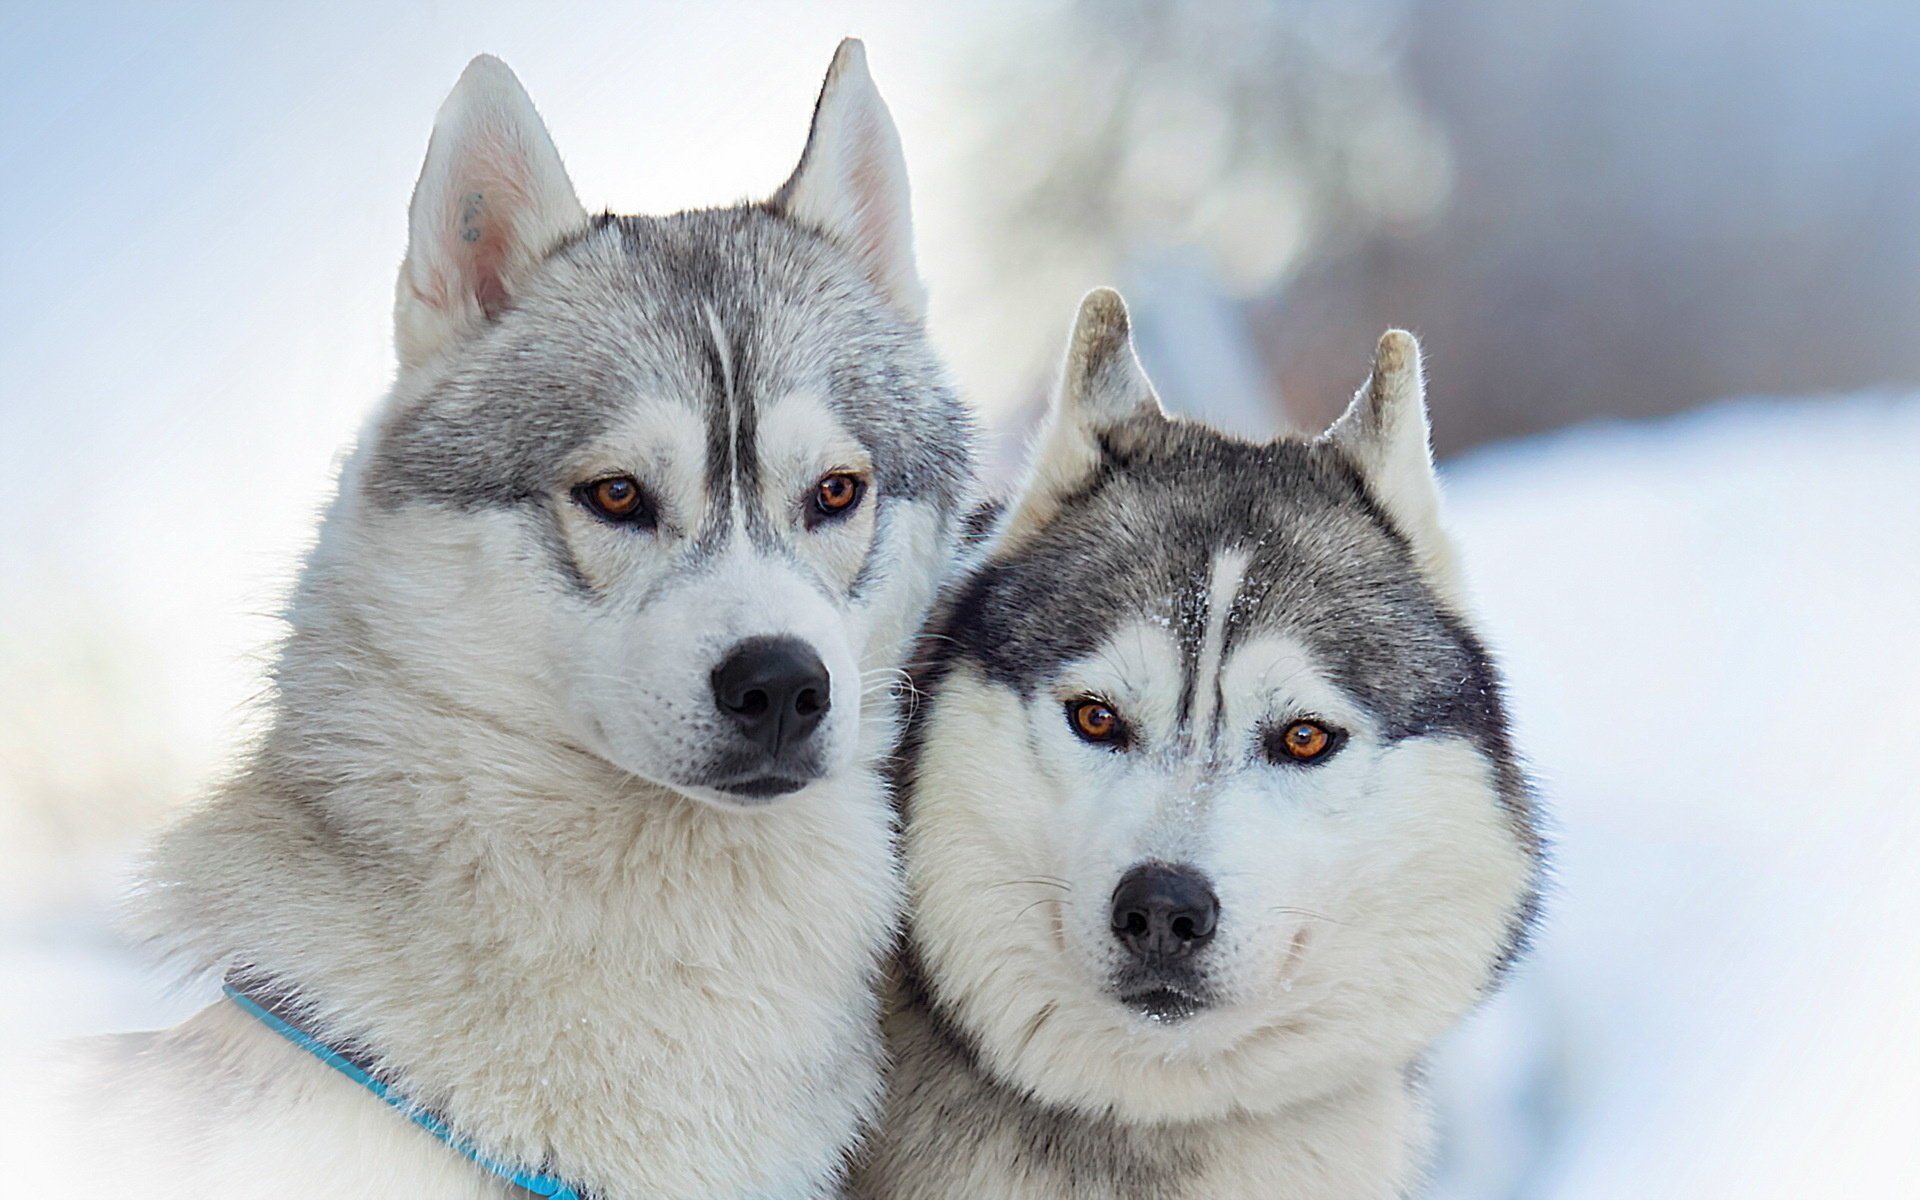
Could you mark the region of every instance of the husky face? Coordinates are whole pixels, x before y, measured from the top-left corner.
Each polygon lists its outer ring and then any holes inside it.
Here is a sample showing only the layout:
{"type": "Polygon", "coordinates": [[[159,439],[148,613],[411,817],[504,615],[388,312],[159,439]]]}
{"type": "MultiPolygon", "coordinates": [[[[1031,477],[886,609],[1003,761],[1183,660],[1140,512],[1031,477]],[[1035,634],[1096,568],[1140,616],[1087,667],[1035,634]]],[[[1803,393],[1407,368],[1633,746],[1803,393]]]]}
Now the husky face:
{"type": "Polygon", "coordinates": [[[966,423],[925,341],[898,141],[856,44],[834,62],[800,168],[769,203],[656,218],[584,215],[537,114],[503,65],[479,59],[442,111],[412,208],[412,239],[396,302],[401,381],[351,477],[359,528],[381,551],[393,605],[431,637],[435,670],[469,703],[518,726],[534,721],[625,771],[712,804],[756,806],[846,772],[862,744],[863,700],[882,690],[936,578],[967,477],[966,423]]]}
{"type": "Polygon", "coordinates": [[[1415,344],[1405,333],[1385,337],[1373,377],[1341,424],[1321,440],[1248,444],[1163,415],[1131,351],[1119,297],[1100,291],[1084,305],[1053,417],[1027,487],[943,619],[933,695],[914,729],[906,841],[922,983],[991,1069],[1045,1099],[1143,1118],[1183,1118],[1275,1106],[1324,1091],[1360,1063],[1405,1063],[1472,1003],[1514,944],[1529,909],[1536,843],[1490,660],[1464,620],[1436,510],[1415,344]]]}

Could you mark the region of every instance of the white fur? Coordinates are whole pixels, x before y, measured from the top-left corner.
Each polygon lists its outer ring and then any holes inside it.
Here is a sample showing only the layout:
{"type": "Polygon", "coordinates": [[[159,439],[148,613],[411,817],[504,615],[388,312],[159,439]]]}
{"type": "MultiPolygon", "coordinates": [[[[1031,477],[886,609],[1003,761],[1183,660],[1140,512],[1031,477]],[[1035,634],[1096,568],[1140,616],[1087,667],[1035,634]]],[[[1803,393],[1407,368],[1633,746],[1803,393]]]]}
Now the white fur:
{"type": "Polygon", "coordinates": [[[1442,527],[1440,486],[1432,464],[1422,356],[1416,338],[1403,330],[1388,330],[1378,341],[1371,373],[1349,406],[1323,437],[1345,450],[1362,470],[1376,498],[1412,543],[1429,583],[1460,612],[1467,609],[1456,553],[1442,527]]]}
{"type": "Polygon", "coordinates": [[[508,67],[497,58],[482,54],[470,63],[439,112],[409,212],[409,245],[396,288],[396,347],[402,373],[420,369],[445,355],[505,301],[551,244],[584,225],[586,217],[551,138],[525,90],[508,67]]]}
{"type": "MultiPolygon", "coordinates": [[[[834,471],[847,471],[871,478],[872,464],[866,451],[820,395],[810,392],[795,392],[775,399],[761,414],[758,433],[761,450],[762,484],[761,505],[770,513],[797,513],[818,479],[834,471]]],[[[875,506],[864,503],[848,520],[819,528],[807,544],[818,553],[816,566],[841,589],[853,582],[873,534],[875,506]]]]}
{"type": "Polygon", "coordinates": [[[852,252],[894,307],[913,322],[924,320],[927,298],[914,261],[909,184],[900,140],[889,111],[869,73],[863,43],[850,37],[841,43],[820,94],[805,158],[773,201],[791,217],[816,228],[852,252]]]}
{"type": "MultiPolygon", "coordinates": [[[[507,569],[515,536],[505,515],[362,514],[343,498],[316,554],[293,623],[324,627],[340,595],[375,643],[412,651],[323,687],[332,709],[306,718],[377,748],[361,766],[381,782],[347,804],[357,851],[412,866],[435,847],[401,907],[298,856],[275,798],[241,782],[172,837],[164,858],[196,863],[223,889],[263,896],[249,927],[221,929],[222,941],[275,947],[275,968],[353,1019],[403,1072],[406,1093],[466,1114],[465,1131],[499,1153],[533,1158],[561,1146],[575,1173],[608,1197],[821,1196],[878,1089],[871,972],[899,905],[885,795],[874,766],[892,736],[883,707],[858,732],[859,757],[837,775],[758,811],[725,811],[641,782],[576,734],[578,715],[552,687],[573,644],[507,569]],[[252,878],[261,860],[284,859],[279,879],[252,878]]],[[[101,1084],[129,1113],[92,1166],[123,1165],[161,1192],[186,1196],[271,1178],[277,1195],[336,1195],[342,1161],[380,1182],[371,1193],[437,1196],[492,1194],[472,1168],[313,1060],[271,1049],[279,1039],[221,1004],[180,1029],[157,1034],[101,1084]],[[158,1170],[148,1155],[176,1144],[206,1144],[210,1151],[158,1170]],[[229,1174],[244,1164],[276,1164],[271,1174],[229,1174]]],[[[738,596],[740,580],[721,574],[705,608],[715,595],[738,596]]],[[[682,611],[690,629],[703,607],[696,598],[682,611]]],[[[648,697],[626,680],[629,708],[648,697]]],[[[97,1128],[100,1092],[86,1106],[97,1128]]],[[[860,711],[852,693],[835,710],[860,711]]]]}
{"type": "Polygon", "coordinates": [[[1501,943],[1529,865],[1494,798],[1489,764],[1466,742],[1446,737],[1387,744],[1291,638],[1267,638],[1239,648],[1222,667],[1226,736],[1217,748],[1182,747],[1173,736],[1179,657],[1161,628],[1145,622],[1129,628],[1064,677],[1060,691],[1108,694],[1164,750],[1124,757],[1077,741],[1051,700],[1031,705],[968,672],[946,682],[926,739],[906,845],[916,932],[929,969],[997,1072],[1045,1102],[1134,1122],[1220,1122],[1219,1165],[1194,1197],[1387,1196],[1417,1171],[1424,1133],[1399,1071],[1471,1004],[1501,943]],[[1127,1011],[1103,987],[1117,947],[1108,929],[1108,898],[1129,866],[1153,859],[1195,864],[1214,880],[1223,916],[1212,954],[1223,961],[1221,1003],[1174,1025],[1127,1011]],[[1352,741],[1327,765],[1309,771],[1268,765],[1247,753],[1260,721],[1305,711],[1353,730],[1352,741]],[[1019,880],[1062,879],[1070,891],[1019,880]]]}
{"type": "Polygon", "coordinates": [[[1227,736],[1216,750],[1183,747],[1173,738],[1178,657],[1162,630],[1136,624],[1063,678],[1061,692],[1108,694],[1160,749],[1125,757],[1077,741],[1053,703],[1026,704],[968,672],[945,685],[924,750],[913,820],[906,833],[916,929],[931,970],[977,1029],[996,1068],[1045,1099],[1074,1106],[1109,1106],[1131,1120],[1195,1120],[1309,1100],[1345,1080],[1354,1056],[1390,1065],[1410,1058],[1471,1002],[1506,930],[1514,890],[1529,868],[1492,796],[1488,764],[1459,739],[1418,739],[1389,747],[1291,639],[1264,639],[1235,652],[1221,677],[1228,700],[1227,736]],[[1171,1026],[1129,1013],[1102,986],[1117,947],[1108,929],[1108,899],[1127,868],[1151,859],[1195,863],[1214,880],[1224,915],[1212,954],[1226,956],[1228,1003],[1171,1026]],[[1300,712],[1317,713],[1354,731],[1349,745],[1325,765],[1308,771],[1259,763],[1248,752],[1259,722],[1300,712]],[[1007,881],[1046,877],[1067,881],[1065,897],[1007,881]],[[1379,976],[1383,964],[1424,964],[1408,979],[1379,976]],[[1372,796],[1363,812],[1335,798],[1372,796]],[[1050,1004],[1057,1011],[1029,1035],[1029,1025],[1050,1004]]]}
{"type": "MultiPolygon", "coordinates": [[[[1250,561],[1250,554],[1242,548],[1215,555],[1211,566],[1207,594],[1207,622],[1196,666],[1196,677],[1204,681],[1219,678],[1223,661],[1226,628],[1250,561]]],[[[1195,690],[1192,702],[1190,726],[1196,736],[1205,736],[1219,714],[1216,709],[1223,695],[1212,687],[1201,687],[1195,690]]]]}
{"type": "Polygon", "coordinates": [[[1054,392],[1054,402],[1032,448],[1027,476],[996,531],[996,542],[1009,548],[1053,517],[1061,498],[1080,488],[1098,467],[1100,436],[1133,419],[1165,415],[1161,403],[1132,346],[1128,311],[1119,293],[1107,287],[1088,292],[1077,313],[1061,375],[1054,392]]]}
{"type": "MultiPolygon", "coordinates": [[[[1193,687],[1183,687],[1181,644],[1151,599],[1086,655],[1051,672],[1032,696],[992,679],[962,656],[928,703],[903,839],[916,947],[933,992],[991,1074],[1013,1092],[1136,1143],[1149,1159],[1173,1137],[1204,1167],[1197,1177],[1176,1168],[1180,1200],[1384,1200],[1416,1185],[1428,1136],[1405,1069],[1476,1000],[1511,934],[1535,865],[1501,798],[1496,763],[1467,735],[1391,736],[1296,629],[1248,628],[1229,644],[1222,633],[1246,580],[1248,553],[1228,548],[1212,561],[1193,687]],[[1218,929],[1204,951],[1210,1002],[1188,1017],[1164,1022],[1127,1006],[1111,990],[1126,953],[1111,931],[1111,897],[1129,869],[1151,862],[1181,864],[1210,879],[1219,901],[1218,929]],[[1262,753],[1262,732],[1308,718],[1345,730],[1349,740],[1322,764],[1275,763],[1262,753]],[[1112,705],[1134,735],[1121,751],[1076,737],[1065,715],[1070,702],[1091,694],[1112,705]]],[[[1035,453],[1035,465],[987,557],[1016,554],[1019,541],[1045,526],[1098,462],[1097,438],[1129,421],[1162,419],[1129,345],[1119,297],[1096,291],[1082,307],[1051,422],[1035,453]]],[[[1372,381],[1331,433],[1439,585],[1451,584],[1449,546],[1438,519],[1416,345],[1397,331],[1382,338],[1372,381]]],[[[1024,1118],[982,1116],[966,1147],[949,1147],[953,1168],[918,1167],[945,1121],[899,1090],[891,1106],[908,1141],[885,1140],[873,1194],[929,1199],[964,1176],[964,1194],[1049,1200],[1090,1195],[1072,1155],[1102,1156],[1104,1131],[1070,1147],[1066,1133],[1049,1170],[1017,1161],[1029,1131],[1001,1127],[1024,1118]]],[[[929,1039],[925,1018],[905,1008],[893,1032],[922,1056],[929,1039]]],[[[926,1057],[907,1065],[917,1084],[934,1068],[926,1057]]],[[[1037,1131],[1051,1118],[1029,1111],[1037,1131]]]]}
{"type": "MultiPolygon", "coordinates": [[[[850,585],[876,533],[872,505],[798,540],[799,561],[757,552],[740,529],[741,497],[708,497],[699,467],[705,433],[700,419],[682,405],[641,406],[624,427],[584,452],[574,476],[588,480],[622,464],[659,463],[666,536],[643,540],[569,505],[559,506],[574,559],[602,592],[602,603],[574,614],[552,637],[573,686],[565,702],[577,719],[571,735],[637,775],[723,805],[730,800],[688,780],[703,731],[672,719],[675,713],[707,711],[709,673],[728,647],[750,637],[793,636],[813,647],[829,670],[834,701],[817,734],[828,761],[845,770],[854,758],[865,674],[895,662],[895,648],[867,652],[866,624],[886,606],[839,607],[827,598],[850,585]],[[696,576],[663,580],[660,566],[677,553],[676,539],[700,528],[710,504],[723,501],[735,510],[735,535],[720,559],[696,576]]],[[[796,523],[817,479],[835,469],[871,473],[865,452],[828,405],[802,392],[773,400],[762,413],[761,505],[776,518],[796,523]]],[[[503,600],[499,615],[523,628],[529,614],[511,614],[503,600]]]]}
{"type": "MultiPolygon", "coordinates": [[[[221,971],[236,958],[290,985],[332,1019],[318,1034],[364,1038],[402,1094],[451,1115],[457,1130],[502,1159],[547,1167],[605,1200],[744,1197],[808,1200],[833,1194],[847,1148],[877,1107],[882,1079],[875,977],[902,901],[881,767],[894,738],[894,707],[883,696],[942,570],[952,522],[903,499],[878,523],[869,508],[773,554],[735,538],[693,575],[667,570],[665,546],[700,526],[711,498],[703,491],[701,419],[674,397],[645,396],[567,466],[578,481],[612,470],[641,472],[663,508],[659,534],[642,537],[589,517],[562,492],[545,498],[594,602],[569,597],[533,521],[509,507],[376,503],[363,487],[374,447],[538,247],[574,220],[577,206],[527,99],[500,63],[483,58],[471,66],[442,113],[419,189],[395,321],[404,366],[394,395],[348,463],[291,607],[267,742],[229,784],[161,841],[142,918],[157,943],[194,971],[221,971]],[[789,633],[816,647],[832,678],[828,773],[803,790],[750,810],[679,778],[697,740],[715,658],[737,640],[789,633]],[[870,544],[888,568],[853,601],[844,594],[870,544]],[[505,223],[471,242],[446,234],[470,218],[505,223]],[[466,249],[499,233],[506,252],[475,260],[466,249]],[[478,187],[485,203],[462,212],[456,199],[478,187]]],[[[224,1001],[174,1029],[80,1047],[78,1119],[46,1156],[61,1165],[63,1195],[501,1196],[497,1181],[224,1001]]],[[[827,404],[799,390],[766,404],[761,499],[771,521],[794,522],[821,473],[872,468],[827,404]]]]}

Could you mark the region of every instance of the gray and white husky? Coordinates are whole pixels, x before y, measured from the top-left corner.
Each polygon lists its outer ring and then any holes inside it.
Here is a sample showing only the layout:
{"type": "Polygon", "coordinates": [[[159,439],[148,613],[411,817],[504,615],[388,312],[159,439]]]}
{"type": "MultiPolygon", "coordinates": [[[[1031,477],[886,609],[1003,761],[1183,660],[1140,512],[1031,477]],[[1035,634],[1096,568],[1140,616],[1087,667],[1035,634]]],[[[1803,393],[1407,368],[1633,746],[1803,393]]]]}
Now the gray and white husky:
{"type": "MultiPolygon", "coordinates": [[[[606,1198],[819,1197],[838,1193],[845,1151],[877,1110],[883,1084],[877,989],[901,899],[882,765],[894,740],[896,671],[948,565],[969,493],[969,426],[925,339],[901,146],[856,41],[833,59],[799,167],[769,201],[658,218],[587,215],[529,98],[499,60],[475,59],[440,112],[413,200],[396,304],[397,384],[351,454],[290,608],[265,734],[230,784],[161,841],[146,916],[159,943],[198,970],[226,972],[246,999],[335,1050],[486,1159],[606,1198]]],[[[137,1172],[99,1183],[113,1194],[487,1196],[512,1189],[243,1008],[223,1001],[174,1029],[90,1047],[92,1148],[62,1162],[62,1183],[83,1193],[94,1166],[137,1172]]]]}
{"type": "Polygon", "coordinates": [[[1490,659],[1474,630],[1439,515],[1417,343],[1398,330],[1381,338],[1370,380],[1327,434],[1252,444],[1164,414],[1133,352],[1121,298],[1099,290],[1084,302],[1030,477],[935,620],[902,770],[911,932],[887,1029],[897,1066],[881,1131],[856,1179],[857,1194],[893,1198],[1277,1200],[1398,1196],[1418,1181],[1425,1137],[1409,1073],[1428,1045],[1482,996],[1514,953],[1531,915],[1539,846],[1490,659]]]}

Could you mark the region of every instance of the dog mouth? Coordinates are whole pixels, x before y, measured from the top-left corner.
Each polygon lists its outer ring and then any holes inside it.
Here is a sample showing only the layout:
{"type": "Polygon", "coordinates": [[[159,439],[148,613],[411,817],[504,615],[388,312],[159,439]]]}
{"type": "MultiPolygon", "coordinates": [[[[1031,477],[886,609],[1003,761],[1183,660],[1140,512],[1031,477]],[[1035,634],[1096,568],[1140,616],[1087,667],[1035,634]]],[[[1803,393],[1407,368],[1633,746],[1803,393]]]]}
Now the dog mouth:
{"type": "Polygon", "coordinates": [[[755,807],[767,805],[829,778],[831,774],[813,753],[796,755],[734,756],[717,763],[693,783],[699,791],[723,804],[739,807],[755,807]]]}
{"type": "Polygon", "coordinates": [[[1197,986],[1162,983],[1117,992],[1117,999],[1129,1010],[1154,1022],[1168,1024],[1180,1022],[1197,1014],[1209,1006],[1210,1000],[1205,991],[1197,986]]]}
{"type": "Polygon", "coordinates": [[[816,781],[811,778],[799,778],[775,775],[761,775],[722,784],[713,785],[713,790],[738,799],[754,803],[765,803],[800,790],[816,781]]]}

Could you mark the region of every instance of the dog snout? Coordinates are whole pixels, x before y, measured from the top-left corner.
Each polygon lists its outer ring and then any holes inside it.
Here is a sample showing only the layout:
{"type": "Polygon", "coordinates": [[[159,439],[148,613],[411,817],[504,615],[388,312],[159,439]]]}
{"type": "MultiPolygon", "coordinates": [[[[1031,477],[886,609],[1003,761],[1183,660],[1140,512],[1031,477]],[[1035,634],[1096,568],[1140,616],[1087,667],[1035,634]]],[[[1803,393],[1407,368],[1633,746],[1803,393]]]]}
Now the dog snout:
{"type": "Polygon", "coordinates": [[[1207,877],[1189,867],[1148,862],[1131,868],[1121,879],[1112,897],[1111,926],[1114,936],[1136,960],[1165,963],[1193,955],[1213,938],[1220,912],[1217,897],[1207,877]]]}
{"type": "Polygon", "coordinates": [[[819,655],[808,644],[791,637],[751,638],[736,645],[711,675],[715,706],[733,722],[742,736],[772,758],[810,738],[831,706],[830,677],[819,655]]]}

